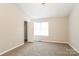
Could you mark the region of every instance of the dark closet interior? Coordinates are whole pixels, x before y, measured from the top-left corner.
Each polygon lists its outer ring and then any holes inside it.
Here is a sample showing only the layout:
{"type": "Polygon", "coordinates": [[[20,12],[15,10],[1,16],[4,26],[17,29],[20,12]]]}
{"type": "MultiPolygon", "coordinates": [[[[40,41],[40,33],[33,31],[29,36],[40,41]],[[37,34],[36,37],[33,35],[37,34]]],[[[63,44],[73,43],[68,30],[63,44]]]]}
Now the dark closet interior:
{"type": "Polygon", "coordinates": [[[27,21],[24,21],[24,41],[27,41],[27,21]]]}

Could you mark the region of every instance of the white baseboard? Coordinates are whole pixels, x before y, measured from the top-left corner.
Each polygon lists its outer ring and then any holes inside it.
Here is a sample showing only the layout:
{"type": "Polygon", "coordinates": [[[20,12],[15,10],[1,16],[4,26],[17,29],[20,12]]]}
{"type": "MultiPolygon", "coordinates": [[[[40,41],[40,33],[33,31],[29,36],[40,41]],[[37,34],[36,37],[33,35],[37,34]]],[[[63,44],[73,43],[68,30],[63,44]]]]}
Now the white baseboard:
{"type": "Polygon", "coordinates": [[[51,41],[57,43],[62,43],[67,44],[69,42],[63,42],[55,41],[51,41]]]}
{"type": "Polygon", "coordinates": [[[25,43],[21,43],[23,44],[20,44],[14,47],[2,52],[1,54],[0,52],[0,55],[2,55],[14,49],[23,45],[25,43]]]}
{"type": "Polygon", "coordinates": [[[67,44],[74,49],[78,54],[79,52],[74,46],[73,46],[69,43],[67,44]]]}
{"type": "Polygon", "coordinates": [[[68,42],[64,42],[56,41],[27,41],[30,42],[48,42],[55,43],[59,43],[68,44],[68,42]]]}
{"type": "Polygon", "coordinates": [[[56,41],[45,41],[43,42],[48,42],[59,43],[68,44],[68,42],[64,42],[56,41]]]}

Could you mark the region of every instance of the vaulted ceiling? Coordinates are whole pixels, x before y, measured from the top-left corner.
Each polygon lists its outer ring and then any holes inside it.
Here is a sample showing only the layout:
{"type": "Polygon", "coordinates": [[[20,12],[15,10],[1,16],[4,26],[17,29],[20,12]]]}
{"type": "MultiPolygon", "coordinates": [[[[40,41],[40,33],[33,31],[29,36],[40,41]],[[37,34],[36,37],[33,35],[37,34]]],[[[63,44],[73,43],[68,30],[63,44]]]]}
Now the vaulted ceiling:
{"type": "Polygon", "coordinates": [[[68,16],[71,12],[75,5],[76,4],[70,3],[47,3],[43,4],[39,3],[22,3],[20,4],[21,3],[17,4],[17,8],[18,7],[24,12],[25,16],[25,17],[33,19],[39,18],[52,17],[59,17],[68,16]]]}

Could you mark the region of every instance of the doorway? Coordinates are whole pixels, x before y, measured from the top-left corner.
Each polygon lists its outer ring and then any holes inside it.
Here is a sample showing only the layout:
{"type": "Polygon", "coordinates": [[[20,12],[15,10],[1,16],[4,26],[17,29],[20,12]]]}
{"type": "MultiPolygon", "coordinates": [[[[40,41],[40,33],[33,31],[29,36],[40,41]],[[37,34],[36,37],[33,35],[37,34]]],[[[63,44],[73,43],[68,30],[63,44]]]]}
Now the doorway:
{"type": "Polygon", "coordinates": [[[27,41],[27,21],[24,21],[24,41],[27,41]]]}

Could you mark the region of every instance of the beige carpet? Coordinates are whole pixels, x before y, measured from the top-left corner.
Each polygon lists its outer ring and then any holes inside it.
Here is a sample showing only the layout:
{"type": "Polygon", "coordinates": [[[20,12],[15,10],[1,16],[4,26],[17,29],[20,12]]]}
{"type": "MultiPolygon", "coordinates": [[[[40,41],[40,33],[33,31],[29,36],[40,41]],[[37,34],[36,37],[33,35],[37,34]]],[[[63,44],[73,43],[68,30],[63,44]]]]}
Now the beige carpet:
{"type": "Polygon", "coordinates": [[[70,46],[66,44],[54,43],[38,42],[30,43],[25,42],[25,44],[24,45],[13,50],[2,55],[5,56],[79,56],[79,54],[73,50],[70,46]]]}

